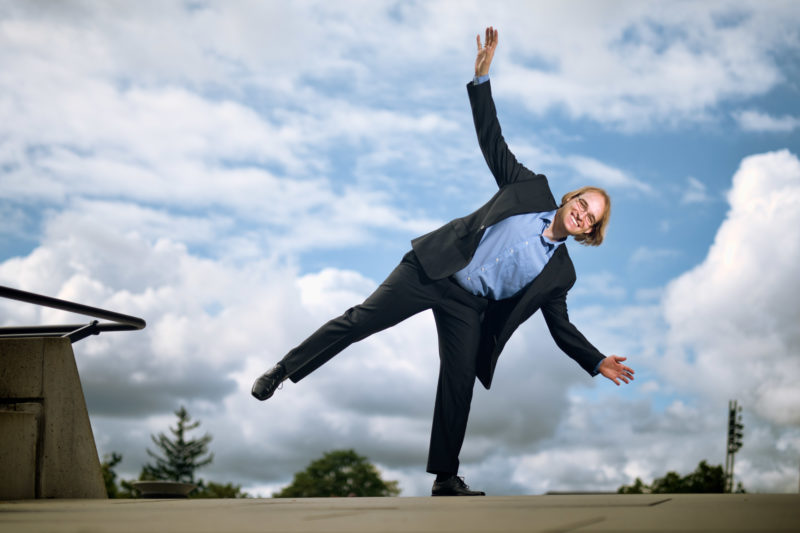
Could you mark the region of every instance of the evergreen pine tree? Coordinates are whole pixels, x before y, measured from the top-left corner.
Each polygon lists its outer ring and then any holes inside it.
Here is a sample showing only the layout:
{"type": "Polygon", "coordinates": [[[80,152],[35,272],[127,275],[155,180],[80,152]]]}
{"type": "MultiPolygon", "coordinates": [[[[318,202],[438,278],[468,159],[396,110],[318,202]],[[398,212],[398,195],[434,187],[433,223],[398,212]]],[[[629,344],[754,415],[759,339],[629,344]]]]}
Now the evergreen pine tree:
{"type": "Polygon", "coordinates": [[[163,455],[159,455],[147,448],[147,453],[155,459],[155,465],[145,464],[142,470],[141,479],[159,480],[191,483],[195,482],[194,474],[196,470],[212,462],[213,454],[208,453],[208,445],[212,438],[208,433],[198,439],[187,440],[187,433],[195,429],[200,425],[199,421],[192,422],[190,416],[182,405],[175,413],[178,419],[177,426],[169,428],[174,438],[170,438],[162,432],[157,437],[151,434],[151,438],[163,455]]]}

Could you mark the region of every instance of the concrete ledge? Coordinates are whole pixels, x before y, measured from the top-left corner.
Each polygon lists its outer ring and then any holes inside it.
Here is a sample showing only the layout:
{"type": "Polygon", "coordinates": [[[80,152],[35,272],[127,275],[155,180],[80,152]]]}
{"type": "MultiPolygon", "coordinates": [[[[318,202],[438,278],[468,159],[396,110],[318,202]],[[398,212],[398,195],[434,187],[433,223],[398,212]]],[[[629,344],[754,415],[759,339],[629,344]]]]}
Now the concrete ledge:
{"type": "Polygon", "coordinates": [[[800,495],[721,494],[717,495],[647,495],[533,496],[456,498],[377,498],[194,500],[128,500],[34,501],[0,503],[0,532],[24,533],[45,531],[59,533],[98,531],[114,533],[150,531],[182,533],[227,532],[233,533],[298,532],[463,532],[467,533],[508,532],[754,532],[762,533],[793,532],[800,530],[800,495]]]}
{"type": "Polygon", "coordinates": [[[35,498],[36,476],[37,427],[38,421],[35,413],[25,412],[8,411],[0,413],[0,470],[0,500],[15,498],[35,498]]]}
{"type": "Polygon", "coordinates": [[[68,338],[25,338],[21,339],[0,339],[0,426],[4,443],[0,448],[0,477],[4,486],[0,491],[0,499],[39,498],[106,498],[104,482],[72,347],[68,338]],[[33,493],[29,482],[31,471],[34,475],[33,493]],[[6,485],[6,479],[15,481],[6,485]]]}

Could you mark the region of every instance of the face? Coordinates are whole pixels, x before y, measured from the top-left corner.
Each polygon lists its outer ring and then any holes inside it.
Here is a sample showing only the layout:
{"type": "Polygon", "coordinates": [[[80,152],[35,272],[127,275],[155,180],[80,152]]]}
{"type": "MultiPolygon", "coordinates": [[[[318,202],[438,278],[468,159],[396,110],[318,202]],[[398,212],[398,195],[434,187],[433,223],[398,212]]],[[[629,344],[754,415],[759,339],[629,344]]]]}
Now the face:
{"type": "Polygon", "coordinates": [[[591,232],[596,222],[602,219],[606,206],[605,198],[600,193],[593,191],[588,191],[571,199],[560,209],[563,224],[567,232],[571,235],[577,235],[591,232]]]}

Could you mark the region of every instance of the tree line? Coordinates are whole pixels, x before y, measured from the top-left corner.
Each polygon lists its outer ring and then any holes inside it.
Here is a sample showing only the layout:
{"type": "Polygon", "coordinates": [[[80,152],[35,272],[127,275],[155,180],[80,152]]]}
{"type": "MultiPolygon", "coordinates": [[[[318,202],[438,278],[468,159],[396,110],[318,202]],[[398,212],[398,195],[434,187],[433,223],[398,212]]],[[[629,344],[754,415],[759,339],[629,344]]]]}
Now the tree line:
{"type": "MultiPolygon", "coordinates": [[[[193,421],[185,408],[181,407],[174,413],[178,419],[175,427],[170,427],[171,436],[164,434],[150,435],[157,451],[145,450],[154,462],[143,465],[138,480],[161,480],[195,484],[197,488],[190,494],[189,498],[245,498],[250,497],[238,484],[209,481],[196,477],[197,470],[212,463],[214,456],[208,449],[213,436],[207,433],[197,438],[190,438],[189,433],[199,427],[200,421],[193,421]]],[[[367,497],[396,496],[401,492],[397,481],[384,481],[378,470],[367,458],[349,449],[326,452],[322,457],[311,462],[305,470],[296,473],[291,483],[272,496],[278,498],[369,496],[367,497]]],[[[721,465],[711,467],[704,459],[693,472],[684,476],[672,471],[648,484],[637,477],[632,485],[623,485],[616,490],[621,494],[694,493],[724,493],[726,485],[726,477],[721,465]]],[[[123,455],[113,452],[104,458],[102,469],[106,488],[109,498],[135,498],[139,495],[133,485],[135,480],[118,480],[114,469],[122,460],[123,455]]],[[[740,493],[746,492],[740,481],[735,492],[740,493]]]]}
{"type": "MultiPolygon", "coordinates": [[[[189,498],[246,498],[251,496],[243,491],[240,485],[210,481],[196,477],[196,471],[212,462],[214,457],[208,448],[213,436],[207,433],[200,438],[190,438],[189,433],[199,427],[200,421],[193,421],[185,408],[181,408],[174,413],[178,419],[175,427],[170,427],[171,436],[164,434],[150,435],[157,451],[145,450],[154,461],[142,467],[138,480],[169,481],[194,484],[198,487],[189,494],[189,498]]],[[[327,452],[321,458],[311,462],[306,469],[295,474],[293,482],[272,496],[279,498],[368,496],[396,496],[401,493],[397,481],[383,481],[377,467],[351,449],[327,452]]],[[[118,480],[115,468],[123,459],[121,454],[114,452],[105,456],[101,465],[108,498],[135,498],[139,496],[134,486],[135,480],[118,480]]]]}

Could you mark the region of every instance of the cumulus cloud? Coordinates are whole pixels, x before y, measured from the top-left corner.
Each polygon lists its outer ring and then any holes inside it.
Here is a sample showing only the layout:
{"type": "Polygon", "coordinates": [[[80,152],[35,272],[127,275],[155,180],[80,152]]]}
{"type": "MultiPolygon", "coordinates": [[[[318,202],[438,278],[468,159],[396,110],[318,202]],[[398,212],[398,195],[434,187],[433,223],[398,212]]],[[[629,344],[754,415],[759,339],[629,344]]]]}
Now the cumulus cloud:
{"type": "Polygon", "coordinates": [[[749,157],[743,160],[733,179],[733,185],[729,195],[730,209],[704,261],[695,268],[673,281],[667,289],[664,300],[665,315],[670,327],[670,350],[665,360],[666,370],[673,379],[717,399],[738,398],[765,419],[775,423],[800,425],[800,398],[796,384],[800,376],[800,338],[797,325],[800,321],[800,309],[796,296],[800,291],[800,279],[796,273],[800,250],[797,239],[785,237],[800,223],[797,207],[800,203],[800,162],[794,154],[784,150],[749,157]]]}
{"type": "MultiPolygon", "coordinates": [[[[792,3],[773,2],[767,11],[745,2],[709,7],[687,2],[669,5],[590,2],[578,10],[562,4],[406,3],[375,2],[221,3],[142,2],[110,5],[79,1],[2,3],[0,10],[0,237],[34,243],[29,249],[2,256],[0,283],[145,317],[145,331],[95,336],[74,345],[100,453],[123,452],[122,475],[137,476],[151,435],[173,423],[172,411],[183,403],[214,437],[215,462],[203,476],[237,483],[266,496],[323,451],[353,446],[402,483],[405,495],[427,494],[431,478],[423,473],[438,366],[434,322],[426,313],[354,346],[298,385],[288,384],[269,402],[258,403],[248,395],[253,379],[326,320],[363,299],[379,281],[359,259],[376,256],[375,241],[406,240],[483,202],[493,186],[480,162],[461,81],[470,77],[476,22],[499,25],[504,53],[497,55],[495,88],[502,116],[550,112],[627,131],[710,120],[725,102],[764,94],[782,80],[775,58],[796,40],[797,12],[792,3]],[[349,270],[307,264],[304,257],[321,249],[346,255],[349,270]]],[[[669,395],[688,388],[727,402],[729,389],[699,381],[728,377],[760,405],[746,449],[764,451],[740,462],[745,473],[766,487],[787,486],[788,472],[763,467],[768,457],[796,455],[797,435],[784,426],[795,421],[792,368],[778,376],[797,344],[786,328],[798,316],[790,301],[793,243],[759,237],[767,222],[794,224],[786,198],[766,193],[779,186],[794,195],[797,187],[775,176],[793,173],[794,155],[777,153],[745,160],[731,195],[732,211],[705,263],[669,287],[665,318],[653,303],[663,289],[637,291],[641,305],[624,306],[627,291],[616,276],[603,271],[580,278],[611,305],[570,309],[572,318],[602,351],[631,355],[645,392],[661,401],[622,395],[605,381],[592,381],[554,346],[538,315],[521,328],[503,354],[492,392],[478,388],[462,460],[469,482],[498,494],[615,487],[635,475],[661,475],[667,467],[687,471],[717,449],[696,442],[721,442],[716,416],[669,395]],[[723,349],[766,385],[750,387],[723,358],[723,349]],[[761,360],[743,355],[748,330],[763,338],[761,360]],[[716,349],[694,319],[698,312],[714,333],[732,341],[716,349]],[[757,277],[755,245],[773,254],[757,277]],[[745,317],[728,295],[735,294],[760,313],[745,317]],[[695,309],[675,295],[703,295],[695,309]],[[685,386],[680,369],[699,378],[685,386]]],[[[568,152],[516,135],[509,141],[522,160],[538,169],[644,196],[658,188],[618,164],[572,147],[568,152]]],[[[76,321],[60,312],[0,301],[0,324],[76,321]]],[[[638,248],[628,255],[637,266],[676,254],[668,248],[638,248]]],[[[706,185],[690,180],[688,201],[704,199],[706,185]]],[[[573,295],[583,298],[590,292],[578,284],[573,295]]]]}
{"type": "Polygon", "coordinates": [[[710,120],[717,106],[726,100],[763,94],[783,78],[778,66],[767,58],[776,47],[795,46],[797,42],[797,14],[790,2],[773,5],[785,15],[776,19],[753,3],[721,4],[713,8],[692,2],[682,2],[659,6],[651,3],[594,3],[583,4],[579,12],[564,9],[559,4],[529,6],[521,12],[505,14],[517,20],[526,19],[526,24],[501,24],[501,41],[514,50],[514,55],[498,58],[504,81],[498,93],[522,101],[531,110],[540,113],[554,108],[574,118],[586,118],[616,126],[627,131],[646,129],[655,124],[675,124],[679,122],[710,120]],[[562,32],[565,26],[581,29],[574,32],[562,32]]]}
{"type": "Polygon", "coordinates": [[[740,128],[746,131],[761,132],[768,132],[789,133],[800,127],[800,117],[788,115],[784,115],[777,117],[755,110],[746,110],[734,113],[734,116],[740,128]]]}

